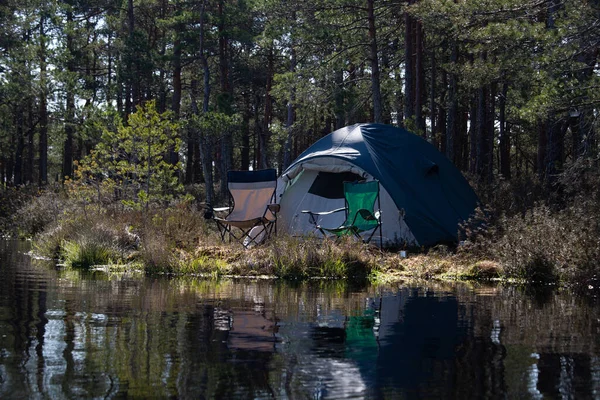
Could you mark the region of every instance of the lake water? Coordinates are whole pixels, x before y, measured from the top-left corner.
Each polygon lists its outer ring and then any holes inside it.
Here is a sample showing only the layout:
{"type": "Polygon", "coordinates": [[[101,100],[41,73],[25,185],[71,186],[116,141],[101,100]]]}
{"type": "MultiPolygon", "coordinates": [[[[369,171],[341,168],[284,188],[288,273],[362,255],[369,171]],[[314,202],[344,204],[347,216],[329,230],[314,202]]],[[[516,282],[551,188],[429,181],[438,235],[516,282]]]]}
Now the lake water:
{"type": "Polygon", "coordinates": [[[142,398],[241,399],[427,398],[438,399],[551,398],[574,399],[600,398],[600,322],[599,303],[594,295],[578,295],[549,287],[534,291],[505,286],[430,283],[356,287],[337,282],[314,282],[293,284],[267,280],[234,280],[214,281],[186,278],[152,278],[95,272],[85,273],[48,266],[29,259],[27,242],[0,241],[0,399],[142,398]]]}

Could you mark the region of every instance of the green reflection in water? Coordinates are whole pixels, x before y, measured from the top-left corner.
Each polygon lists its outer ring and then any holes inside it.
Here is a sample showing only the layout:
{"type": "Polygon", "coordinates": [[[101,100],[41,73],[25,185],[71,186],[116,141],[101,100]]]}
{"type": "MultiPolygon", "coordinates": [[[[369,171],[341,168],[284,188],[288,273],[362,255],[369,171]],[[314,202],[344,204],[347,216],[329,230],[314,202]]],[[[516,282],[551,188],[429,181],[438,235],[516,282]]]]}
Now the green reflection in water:
{"type": "Polygon", "coordinates": [[[0,250],[0,398],[46,397],[51,398],[166,398],[300,398],[356,396],[362,398],[443,397],[467,398],[526,397],[546,396],[552,399],[564,392],[574,397],[591,397],[600,390],[600,380],[598,303],[566,291],[547,288],[542,294],[516,287],[478,286],[430,282],[373,287],[354,287],[340,281],[310,281],[291,284],[272,280],[206,280],[190,278],[151,278],[98,271],[85,272],[32,265],[20,252],[0,250]]]}

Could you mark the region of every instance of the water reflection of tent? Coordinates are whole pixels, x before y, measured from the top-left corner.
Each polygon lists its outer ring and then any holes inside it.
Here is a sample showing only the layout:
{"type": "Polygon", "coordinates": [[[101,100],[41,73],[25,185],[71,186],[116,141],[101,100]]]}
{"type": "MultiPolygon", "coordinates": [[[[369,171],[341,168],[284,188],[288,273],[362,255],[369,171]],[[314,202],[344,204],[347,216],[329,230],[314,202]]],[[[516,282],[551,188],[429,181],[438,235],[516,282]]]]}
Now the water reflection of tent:
{"type": "Polygon", "coordinates": [[[232,349],[250,350],[254,351],[273,352],[275,349],[275,335],[277,331],[277,325],[273,316],[268,317],[264,313],[245,310],[233,310],[231,327],[228,337],[228,346],[232,349]]]}
{"type": "Polygon", "coordinates": [[[375,314],[374,310],[366,310],[364,315],[357,315],[348,317],[347,323],[345,328],[346,338],[346,344],[345,349],[346,357],[351,358],[357,361],[372,361],[376,360],[378,352],[378,346],[377,339],[374,332],[375,320],[375,314]]]}
{"type": "MultiPolygon", "coordinates": [[[[447,372],[441,375],[436,375],[436,379],[443,378],[452,379],[452,370],[456,346],[466,335],[464,328],[459,327],[458,314],[458,303],[455,297],[446,297],[424,296],[403,290],[396,296],[383,296],[381,304],[380,315],[379,340],[380,348],[377,363],[376,379],[380,382],[380,387],[393,387],[414,390],[433,376],[436,365],[441,367],[447,372]]],[[[453,384],[449,380],[448,385],[453,384]]]]}

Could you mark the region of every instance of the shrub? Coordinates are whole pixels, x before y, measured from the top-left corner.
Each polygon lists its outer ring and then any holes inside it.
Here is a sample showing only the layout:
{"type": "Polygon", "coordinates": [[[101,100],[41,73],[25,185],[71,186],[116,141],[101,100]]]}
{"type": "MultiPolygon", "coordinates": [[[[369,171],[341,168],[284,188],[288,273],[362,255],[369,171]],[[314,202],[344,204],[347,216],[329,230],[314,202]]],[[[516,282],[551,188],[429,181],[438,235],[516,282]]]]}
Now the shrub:
{"type": "Polygon", "coordinates": [[[10,187],[4,187],[0,186],[0,236],[5,235],[12,236],[18,234],[20,223],[18,211],[23,207],[38,193],[36,188],[32,186],[10,187]]]}
{"type": "Polygon", "coordinates": [[[65,210],[69,209],[72,204],[64,194],[60,193],[57,187],[53,187],[39,192],[34,196],[30,198],[28,202],[21,206],[16,213],[16,218],[18,222],[18,227],[21,236],[28,237],[33,237],[44,231],[46,227],[57,221],[57,220],[65,210]]]}

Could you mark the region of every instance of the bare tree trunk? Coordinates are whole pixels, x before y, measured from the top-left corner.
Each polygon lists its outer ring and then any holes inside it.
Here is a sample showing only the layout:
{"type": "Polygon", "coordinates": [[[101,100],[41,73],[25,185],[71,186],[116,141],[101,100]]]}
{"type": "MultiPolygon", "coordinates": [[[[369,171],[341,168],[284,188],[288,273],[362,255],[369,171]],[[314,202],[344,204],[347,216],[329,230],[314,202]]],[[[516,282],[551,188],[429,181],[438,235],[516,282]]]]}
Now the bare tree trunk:
{"type": "Polygon", "coordinates": [[[566,130],[568,126],[568,121],[563,118],[556,118],[552,116],[548,118],[546,126],[547,141],[545,163],[545,178],[548,183],[554,182],[558,174],[563,170],[564,158],[564,139],[566,130]]]}
{"type": "Polygon", "coordinates": [[[24,120],[22,110],[15,110],[17,114],[16,117],[16,144],[14,160],[14,181],[13,181],[16,186],[23,184],[23,154],[25,145],[24,142],[24,120]]]}
{"type": "MultiPolygon", "coordinates": [[[[206,203],[212,204],[214,199],[214,187],[212,167],[212,156],[206,132],[199,132],[198,136],[199,148],[199,156],[201,161],[205,183],[206,203]]],[[[199,50],[201,63],[203,68],[203,75],[204,79],[203,106],[202,111],[204,114],[208,112],[209,108],[210,93],[211,89],[210,82],[210,71],[207,57],[205,51],[205,33],[204,29],[206,5],[207,0],[203,0],[200,15],[200,48],[199,50]]],[[[191,107],[195,107],[194,114],[200,115],[197,105],[193,102],[191,107]]],[[[197,85],[197,81],[194,87],[194,79],[192,82],[192,95],[197,85]]]]}
{"type": "Polygon", "coordinates": [[[485,141],[486,139],[486,145],[484,157],[485,165],[484,173],[485,173],[484,179],[489,183],[493,181],[494,151],[495,127],[495,117],[497,82],[492,82],[488,87],[489,92],[487,100],[488,104],[486,125],[487,125],[485,130],[486,134],[485,141]]]}
{"type": "Polygon", "coordinates": [[[470,112],[469,110],[470,117],[469,140],[469,171],[472,175],[476,174],[477,164],[477,142],[478,120],[478,112],[477,114],[478,106],[478,96],[477,92],[473,92],[471,96],[470,105],[470,112]]]}
{"type": "Polygon", "coordinates": [[[229,94],[230,91],[229,82],[228,46],[228,39],[226,35],[225,25],[224,4],[224,0],[219,0],[217,7],[218,7],[218,21],[217,28],[218,32],[219,54],[219,66],[220,72],[219,77],[221,90],[223,94],[229,94]]]}
{"type": "Polygon", "coordinates": [[[486,135],[487,123],[486,106],[487,92],[486,88],[483,86],[477,90],[477,109],[476,142],[476,173],[481,180],[485,175],[485,161],[484,159],[487,152],[487,133],[486,135]]]}
{"type": "MultiPolygon", "coordinates": [[[[228,115],[232,114],[232,96],[229,78],[229,70],[228,49],[229,43],[227,30],[225,24],[224,0],[219,0],[217,4],[217,11],[218,21],[217,25],[219,52],[218,51],[219,61],[219,72],[220,92],[217,98],[217,106],[220,111],[228,115]]],[[[230,170],[233,160],[232,150],[233,144],[232,131],[229,129],[222,133],[220,147],[220,161],[219,166],[220,178],[220,194],[222,198],[226,198],[228,194],[226,175],[228,170],[230,170]]]]}
{"type": "Polygon", "coordinates": [[[547,121],[538,121],[538,131],[537,152],[535,169],[540,179],[543,180],[545,179],[545,162],[547,143],[547,137],[546,130],[547,121]]]}
{"type": "Polygon", "coordinates": [[[426,131],[425,122],[423,114],[423,103],[425,96],[425,85],[424,60],[424,34],[422,24],[420,21],[414,21],[415,29],[415,117],[417,129],[422,132],[423,137],[426,137],[426,131]]]}
{"type": "Polygon", "coordinates": [[[34,157],[35,153],[34,148],[34,142],[35,126],[32,99],[30,98],[27,105],[28,113],[28,124],[27,147],[27,157],[25,165],[24,174],[24,183],[30,184],[33,183],[34,163],[34,157]]]}
{"type": "MultiPolygon", "coordinates": [[[[181,41],[178,36],[174,42],[173,59],[173,87],[172,104],[171,108],[176,119],[179,118],[181,102],[182,90],[181,75],[182,71],[181,60],[181,41]]],[[[174,147],[169,148],[169,163],[172,165],[176,165],[179,161],[179,154],[176,152],[174,147]]],[[[191,146],[193,150],[193,144],[188,140],[188,150],[191,146]]],[[[187,138],[191,139],[189,134],[187,138]]],[[[175,35],[179,35],[178,31],[175,35]]],[[[190,163],[189,158],[187,163],[190,163]]]]}
{"type": "Polygon", "coordinates": [[[259,140],[259,151],[260,155],[259,162],[260,169],[268,168],[268,148],[270,136],[269,126],[272,119],[272,99],[271,94],[274,70],[274,57],[273,46],[271,43],[267,58],[267,74],[266,89],[264,113],[263,128],[259,140]]]}
{"type": "Polygon", "coordinates": [[[371,69],[371,86],[373,102],[373,107],[374,123],[382,123],[382,104],[380,82],[380,75],[376,34],[374,7],[374,0],[367,0],[368,20],[368,29],[370,45],[370,56],[369,54],[371,69]]]}
{"type": "Polygon", "coordinates": [[[45,185],[48,181],[48,121],[47,98],[47,69],[46,52],[45,19],[42,12],[40,19],[40,41],[39,54],[40,76],[39,112],[39,141],[38,145],[39,161],[39,170],[38,183],[40,186],[45,185]]]}
{"type": "Polygon", "coordinates": [[[436,137],[436,100],[436,72],[437,74],[436,67],[435,53],[432,49],[430,56],[431,57],[430,94],[430,118],[431,140],[437,148],[438,139],[437,141],[436,137]]]}
{"type": "MultiPolygon", "coordinates": [[[[295,116],[295,111],[294,106],[296,98],[296,88],[292,86],[290,93],[290,98],[287,107],[287,115],[286,128],[287,134],[284,146],[282,167],[282,171],[286,169],[291,163],[291,153],[293,137],[293,127],[295,116]]],[[[290,66],[290,72],[295,75],[296,69],[296,51],[293,43],[290,51],[291,55],[290,66]]],[[[295,12],[294,17],[295,19],[295,12]]]]}
{"type": "MultiPolygon", "coordinates": [[[[129,79],[131,93],[127,93],[127,102],[126,106],[128,115],[133,111],[133,106],[140,104],[140,93],[138,64],[136,60],[130,60],[129,79]]],[[[127,11],[129,36],[131,43],[134,43],[135,15],[134,14],[134,0],[128,0],[128,7],[127,11]]]]}
{"type": "MultiPolygon", "coordinates": [[[[355,106],[357,101],[351,97],[346,99],[349,104],[346,114],[346,121],[349,126],[357,122],[356,110],[355,106]]],[[[345,86],[348,92],[352,92],[356,85],[357,75],[357,68],[355,64],[351,63],[348,66],[348,82],[345,86]]]]}
{"type": "Polygon", "coordinates": [[[510,155],[511,145],[509,129],[506,119],[506,99],[508,91],[508,83],[504,82],[502,89],[502,92],[500,97],[499,112],[499,129],[500,141],[499,145],[500,149],[500,174],[506,179],[511,179],[511,166],[510,155]]]}
{"type": "MultiPolygon", "coordinates": [[[[74,152],[75,100],[73,82],[68,82],[66,86],[65,122],[64,129],[65,129],[66,137],[63,148],[63,158],[62,175],[61,179],[72,177],[73,156],[74,152]]],[[[67,34],[67,48],[70,58],[67,64],[67,69],[70,74],[75,74],[76,72],[73,57],[74,51],[73,34],[70,29],[67,34]]],[[[73,23],[73,15],[71,11],[67,11],[67,24],[69,25],[73,23]]]]}
{"type": "Polygon", "coordinates": [[[436,124],[437,130],[434,137],[434,144],[442,153],[446,154],[446,144],[447,118],[446,120],[447,113],[446,98],[446,94],[448,90],[448,80],[446,71],[442,69],[441,74],[441,86],[442,92],[440,93],[438,106],[439,108],[438,116],[438,120],[436,124]]]}
{"type": "Polygon", "coordinates": [[[246,99],[246,106],[243,115],[242,126],[241,130],[242,136],[242,145],[240,153],[241,157],[241,170],[250,170],[250,139],[251,135],[250,130],[250,124],[251,114],[250,103],[249,99],[246,99]]]}
{"type": "MultiPolygon", "coordinates": [[[[458,79],[455,73],[451,73],[450,75],[448,99],[448,113],[446,129],[446,156],[453,162],[455,162],[455,143],[457,132],[458,104],[457,81],[458,79]]],[[[452,50],[450,62],[452,66],[456,66],[458,59],[458,46],[455,42],[452,46],[452,50]]]]}
{"type": "MultiPolygon", "coordinates": [[[[404,100],[404,119],[407,120],[411,119],[414,115],[415,108],[414,105],[414,96],[415,92],[414,83],[414,65],[413,61],[414,51],[414,42],[413,19],[407,11],[405,17],[405,70],[404,77],[405,81],[404,100]]],[[[414,3],[414,0],[408,0],[409,5],[414,3]]]]}
{"type": "Polygon", "coordinates": [[[343,70],[338,68],[335,72],[334,78],[335,80],[334,99],[335,103],[334,114],[335,112],[336,121],[335,128],[339,129],[345,126],[345,121],[344,98],[344,87],[343,70]]]}

